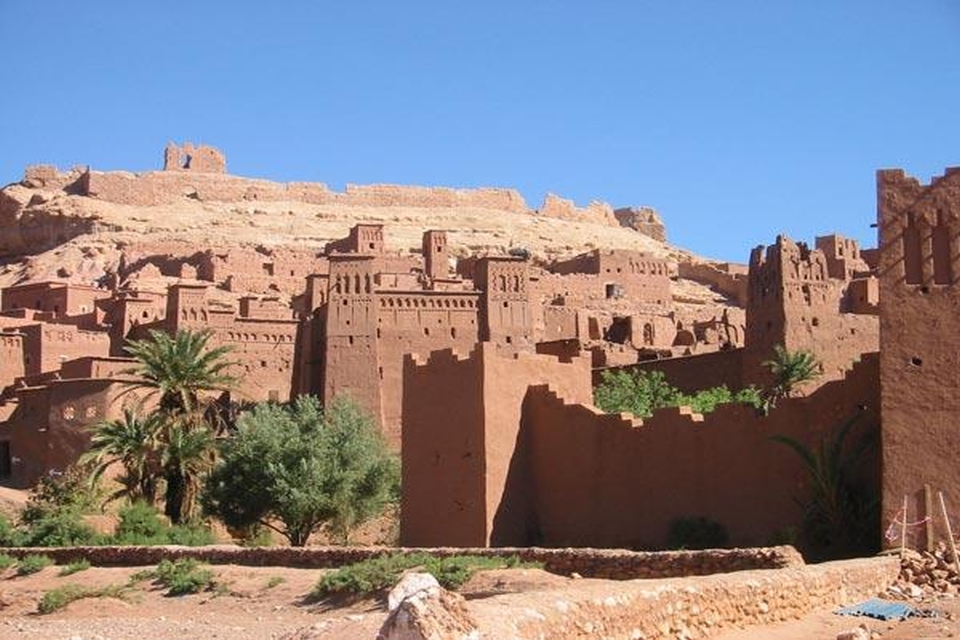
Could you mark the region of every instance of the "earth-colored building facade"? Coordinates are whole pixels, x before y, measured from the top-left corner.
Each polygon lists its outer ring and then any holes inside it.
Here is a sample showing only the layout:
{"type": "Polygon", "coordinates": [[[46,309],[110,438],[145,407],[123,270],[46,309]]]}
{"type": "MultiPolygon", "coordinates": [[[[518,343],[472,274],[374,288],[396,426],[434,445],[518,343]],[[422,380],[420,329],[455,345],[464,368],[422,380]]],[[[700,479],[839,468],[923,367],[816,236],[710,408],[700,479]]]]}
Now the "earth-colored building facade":
{"type": "Polygon", "coordinates": [[[956,347],[960,303],[960,168],[953,168],[926,185],[896,169],[878,172],[878,221],[880,240],[881,391],[883,424],[883,521],[893,522],[906,499],[909,522],[931,517],[920,536],[923,545],[945,537],[937,493],[942,491],[953,514],[960,505],[960,466],[956,453],[960,448],[960,353],[956,347]]]}

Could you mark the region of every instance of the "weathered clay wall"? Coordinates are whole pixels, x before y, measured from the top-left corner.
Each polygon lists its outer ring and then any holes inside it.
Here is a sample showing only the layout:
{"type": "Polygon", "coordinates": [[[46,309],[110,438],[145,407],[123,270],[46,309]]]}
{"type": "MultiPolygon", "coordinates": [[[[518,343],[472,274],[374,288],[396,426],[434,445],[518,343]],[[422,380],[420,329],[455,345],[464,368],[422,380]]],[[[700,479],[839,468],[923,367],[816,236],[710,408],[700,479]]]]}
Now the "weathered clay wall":
{"type": "Polygon", "coordinates": [[[492,343],[480,343],[468,358],[456,358],[451,351],[434,352],[422,365],[409,356],[405,361],[403,381],[403,496],[401,538],[404,544],[447,544],[485,546],[512,529],[525,527],[526,514],[520,503],[525,497],[515,494],[504,497],[506,477],[523,471],[514,467],[513,454],[519,433],[522,403],[528,381],[554,380],[569,397],[590,401],[589,360],[579,357],[564,364],[549,356],[524,353],[504,356],[492,343]]]}
{"type": "Polygon", "coordinates": [[[25,375],[23,335],[18,332],[6,332],[0,333],[0,392],[20,377],[25,375]]]}
{"type": "Polygon", "coordinates": [[[827,261],[829,277],[850,280],[857,274],[867,274],[871,269],[865,260],[861,258],[859,243],[855,240],[847,238],[838,234],[833,234],[826,236],[815,237],[815,247],[824,253],[827,261]]]}
{"type": "Polygon", "coordinates": [[[663,409],[639,425],[621,417],[602,414],[592,407],[563,401],[562,394],[542,386],[532,388],[524,403],[524,424],[529,425],[527,459],[532,471],[539,540],[507,540],[513,544],[532,543],[548,546],[627,546],[637,548],[656,548],[664,545],[671,520],[684,516],[704,516],[724,524],[734,545],[764,544],[778,531],[797,523],[801,515],[793,499],[802,494],[806,473],[797,455],[769,437],[780,433],[811,445],[825,432],[860,414],[863,428],[877,427],[877,359],[872,357],[857,365],[844,380],[824,385],[808,398],[783,401],[765,417],[746,405],[724,405],[703,417],[682,409],[663,409]]]}
{"type": "Polygon", "coordinates": [[[478,294],[468,292],[454,293],[423,291],[377,292],[377,331],[380,379],[379,383],[382,395],[384,422],[384,431],[390,443],[396,447],[400,446],[403,386],[403,362],[405,354],[425,354],[444,349],[453,349],[456,353],[467,354],[475,347],[479,338],[478,294]]]}
{"type": "Polygon", "coordinates": [[[545,273],[538,276],[538,288],[543,296],[549,299],[563,299],[568,306],[616,298],[624,298],[641,303],[668,304],[672,301],[670,275],[673,270],[669,261],[651,257],[638,252],[621,250],[594,251],[567,260],[554,263],[549,268],[551,273],[545,273]]]}
{"type": "Polygon", "coordinates": [[[57,282],[39,282],[4,288],[1,308],[5,311],[22,308],[49,311],[59,318],[83,315],[93,313],[96,301],[110,297],[110,291],[93,287],[57,282]]]}
{"type": "Polygon", "coordinates": [[[448,350],[433,353],[421,361],[409,356],[404,359],[403,385],[402,472],[402,492],[400,538],[404,545],[483,547],[487,543],[483,448],[484,444],[483,363],[475,352],[470,358],[459,357],[448,350]]]}
{"type": "Polygon", "coordinates": [[[721,264],[702,262],[680,262],[678,266],[679,276],[711,287],[729,298],[741,307],[745,307],[747,303],[747,289],[748,279],[746,266],[727,263],[721,264]]]}
{"type": "Polygon", "coordinates": [[[171,142],[166,146],[164,154],[164,171],[185,171],[201,173],[226,173],[226,161],[224,155],[218,150],[212,147],[201,145],[195,146],[188,142],[180,146],[171,142]]]}
{"type": "Polygon", "coordinates": [[[879,324],[875,316],[850,313],[846,292],[850,280],[831,277],[828,257],[820,250],[810,248],[779,235],[774,245],[753,249],[750,262],[745,364],[745,380],[763,383],[767,374],[762,362],[772,357],[774,345],[783,345],[788,351],[807,350],[815,354],[822,364],[823,380],[838,379],[862,353],[879,350],[879,324]]]}
{"type": "Polygon", "coordinates": [[[24,369],[26,375],[35,375],[58,370],[63,362],[87,356],[106,357],[110,355],[110,337],[106,332],[82,330],[73,325],[45,323],[26,325],[20,329],[24,336],[24,369]]]}
{"type": "Polygon", "coordinates": [[[960,430],[956,421],[960,410],[960,361],[957,350],[946,345],[957,336],[960,266],[960,169],[948,169],[945,175],[924,186],[899,170],[879,171],[877,176],[880,252],[881,379],[883,427],[883,522],[891,522],[907,497],[910,521],[929,515],[938,523],[931,535],[942,540],[947,534],[941,529],[936,491],[944,491],[949,509],[960,505],[960,470],[955,453],[960,449],[960,430]],[[930,487],[934,513],[927,513],[924,486],[930,487]]]}
{"type": "Polygon", "coordinates": [[[287,401],[293,398],[296,385],[295,352],[298,335],[298,323],[293,320],[280,320],[244,318],[234,317],[228,326],[215,328],[210,345],[222,345],[231,348],[226,358],[235,364],[224,371],[238,380],[236,392],[240,399],[251,401],[287,401]]]}
{"type": "MultiPolygon", "coordinates": [[[[866,357],[843,380],[825,384],[809,397],[782,401],[767,417],[744,405],[724,405],[704,418],[681,409],[662,410],[642,424],[629,416],[605,415],[592,408],[586,357],[564,364],[547,356],[521,354],[511,359],[498,354],[486,343],[465,362],[483,362],[479,390],[475,370],[466,376],[449,370],[455,365],[407,364],[404,401],[404,442],[409,431],[418,435],[410,448],[404,447],[404,477],[418,480],[404,491],[404,503],[422,507],[404,512],[406,544],[428,544],[416,536],[441,519],[445,531],[466,518],[444,493],[449,486],[472,486],[476,506],[476,483],[482,481],[485,507],[472,510],[470,544],[660,548],[673,518],[704,515],[725,525],[734,544],[763,544],[781,529],[797,524],[801,516],[794,500],[802,492],[805,472],[797,456],[785,446],[770,441],[771,434],[784,434],[811,445],[824,432],[859,414],[863,429],[877,426],[877,357],[866,357]],[[460,449],[460,459],[448,449],[443,455],[432,441],[468,438],[471,446],[460,449]],[[470,415],[471,425],[467,434],[449,423],[448,415],[470,415]],[[484,511],[484,538],[477,538],[478,511],[484,511]],[[448,461],[441,470],[430,461],[441,455],[448,461]],[[477,414],[477,393],[482,394],[483,410],[477,414]],[[433,510],[443,516],[418,521],[433,510]],[[433,404],[430,410],[419,409],[418,404],[433,404]]],[[[442,538],[430,537],[429,544],[453,544],[442,538]]]]}
{"type": "Polygon", "coordinates": [[[48,470],[61,470],[72,464],[89,445],[89,427],[103,420],[118,418],[122,411],[122,403],[117,399],[122,386],[111,380],[99,379],[54,380],[41,387],[19,389],[16,393],[18,405],[9,420],[0,424],[0,440],[9,440],[11,456],[14,460],[12,475],[6,482],[10,487],[25,488],[33,485],[48,470]]]}

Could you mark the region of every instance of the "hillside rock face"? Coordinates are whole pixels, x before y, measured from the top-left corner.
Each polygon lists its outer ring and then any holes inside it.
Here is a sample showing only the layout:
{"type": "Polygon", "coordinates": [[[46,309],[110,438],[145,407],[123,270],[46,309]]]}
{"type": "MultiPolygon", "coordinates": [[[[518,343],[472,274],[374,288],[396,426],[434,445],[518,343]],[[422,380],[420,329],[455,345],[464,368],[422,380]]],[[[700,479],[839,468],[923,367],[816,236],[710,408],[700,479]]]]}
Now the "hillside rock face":
{"type": "Polygon", "coordinates": [[[658,213],[650,207],[626,207],[616,209],[613,214],[620,225],[637,231],[661,242],[666,242],[666,228],[658,213]]]}

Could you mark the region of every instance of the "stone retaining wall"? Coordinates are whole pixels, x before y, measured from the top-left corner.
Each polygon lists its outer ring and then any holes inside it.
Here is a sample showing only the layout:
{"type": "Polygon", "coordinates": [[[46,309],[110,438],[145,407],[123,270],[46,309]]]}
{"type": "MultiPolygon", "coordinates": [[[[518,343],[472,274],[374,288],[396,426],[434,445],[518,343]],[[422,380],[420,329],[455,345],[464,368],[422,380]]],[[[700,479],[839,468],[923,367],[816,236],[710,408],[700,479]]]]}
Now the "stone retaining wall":
{"type": "Polygon", "coordinates": [[[641,580],[619,583],[586,583],[577,587],[492,597],[471,602],[470,607],[484,638],[641,638],[645,640],[711,637],[725,630],[797,619],[813,611],[856,602],[875,596],[895,580],[899,569],[899,559],[891,557],[841,561],[769,571],[762,570],[654,581],[641,580]]]}
{"type": "Polygon", "coordinates": [[[120,546],[41,548],[0,548],[0,552],[19,557],[30,554],[46,554],[61,565],[84,557],[96,566],[139,566],[156,564],[165,559],[192,558],[214,564],[233,564],[249,566],[283,566],[309,568],[332,568],[386,554],[425,552],[439,556],[478,555],[489,557],[517,556],[526,561],[542,562],[547,571],[563,575],[577,573],[585,577],[613,579],[657,578],[702,575],[756,569],[769,569],[803,566],[802,556],[790,546],[765,548],[694,551],[644,552],[582,548],[572,549],[520,548],[430,548],[352,547],[261,547],[249,548],[220,545],[203,547],[152,546],[120,546]]]}

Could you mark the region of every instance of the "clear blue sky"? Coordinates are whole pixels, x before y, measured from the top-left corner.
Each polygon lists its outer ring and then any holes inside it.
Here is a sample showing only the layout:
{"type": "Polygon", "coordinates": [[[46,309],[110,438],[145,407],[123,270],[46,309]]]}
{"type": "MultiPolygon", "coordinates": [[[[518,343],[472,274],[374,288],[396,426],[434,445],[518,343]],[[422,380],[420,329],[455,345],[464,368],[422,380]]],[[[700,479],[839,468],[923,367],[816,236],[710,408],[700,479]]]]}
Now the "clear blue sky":
{"type": "Polygon", "coordinates": [[[97,169],[157,169],[167,140],[204,142],[224,149],[231,173],[282,180],[318,180],[340,189],[346,182],[517,187],[534,207],[548,190],[584,203],[597,198],[618,206],[647,203],[663,213],[672,242],[716,258],[745,261],[750,248],[783,232],[802,241],[835,230],[874,245],[875,169],[900,166],[925,180],[960,162],[960,5],[956,0],[711,0],[535,1],[173,2],[0,2],[0,56],[4,86],[0,103],[0,184],[19,180],[27,163],[88,164],[97,169]]]}

